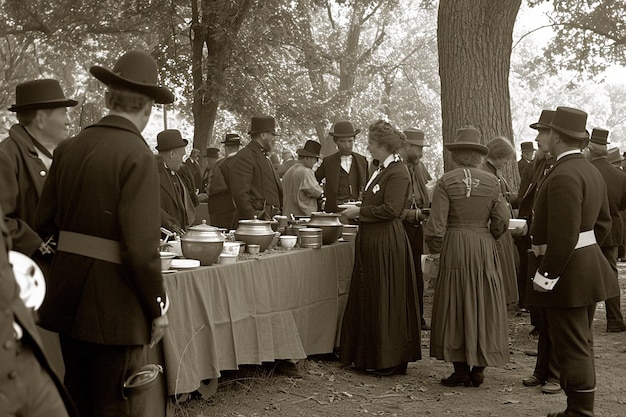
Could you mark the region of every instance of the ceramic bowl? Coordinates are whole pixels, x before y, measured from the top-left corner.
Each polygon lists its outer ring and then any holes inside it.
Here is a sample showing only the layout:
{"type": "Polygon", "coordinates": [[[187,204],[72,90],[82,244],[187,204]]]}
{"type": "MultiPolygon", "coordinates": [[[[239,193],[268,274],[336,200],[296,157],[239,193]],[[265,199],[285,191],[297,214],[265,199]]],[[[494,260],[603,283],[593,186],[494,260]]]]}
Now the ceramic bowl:
{"type": "Polygon", "coordinates": [[[161,266],[161,270],[163,271],[168,270],[171,266],[172,260],[177,255],[171,252],[160,252],[161,266]]]}
{"type": "Polygon", "coordinates": [[[235,255],[235,256],[239,255],[240,250],[241,246],[239,242],[227,241],[225,241],[222,250],[222,254],[235,255]]]}
{"type": "Polygon", "coordinates": [[[237,255],[227,254],[222,253],[219,257],[219,263],[222,264],[232,264],[236,262],[237,260],[237,255]]]}
{"type": "Polygon", "coordinates": [[[285,248],[287,249],[291,249],[295,247],[298,238],[297,236],[289,235],[283,235],[285,236],[280,236],[280,245],[285,248]]]}

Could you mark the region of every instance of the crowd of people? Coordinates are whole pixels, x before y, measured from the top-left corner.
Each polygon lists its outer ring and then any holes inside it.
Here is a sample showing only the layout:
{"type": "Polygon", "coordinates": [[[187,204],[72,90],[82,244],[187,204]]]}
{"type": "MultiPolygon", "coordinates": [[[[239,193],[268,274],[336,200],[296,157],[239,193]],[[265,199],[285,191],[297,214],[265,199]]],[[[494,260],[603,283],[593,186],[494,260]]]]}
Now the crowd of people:
{"type": "MultiPolygon", "coordinates": [[[[434,183],[422,160],[426,143],[423,131],[412,127],[402,130],[381,119],[367,126],[367,147],[371,160],[353,150],[359,131],[350,120],[336,120],[330,133],[338,152],[321,158],[321,143],[307,139],[295,153],[284,149],[282,163],[274,158],[278,124],[272,116],[252,116],[246,146],[238,133],[227,133],[222,141],[225,157],[219,148],[193,149],[185,161],[188,140],[176,129],[160,131],[154,153],[141,135],[150,118],[153,103],[173,103],[174,95],[158,83],[156,62],[144,52],[130,51],[119,57],[112,70],[93,65],[89,72],[107,87],[105,102],[109,114],[68,140],[68,109],[78,102],[67,98],[57,80],[34,80],[17,85],[13,107],[18,122],[0,144],[0,229],[1,307],[8,312],[0,321],[3,347],[0,410],[16,415],[147,416],[163,415],[165,398],[161,339],[168,325],[169,300],[165,292],[158,251],[161,232],[182,234],[196,222],[197,206],[206,202],[209,224],[233,230],[240,219],[272,219],[277,215],[306,217],[319,210],[341,214],[343,223],[359,223],[349,296],[342,322],[338,360],[355,370],[382,377],[407,374],[407,364],[421,359],[421,332],[430,330],[430,356],[453,364],[453,373],[440,381],[446,387],[483,385],[486,367],[505,365],[509,360],[507,304],[529,311],[538,343],[535,372],[521,383],[531,386],[542,385],[545,393],[566,392],[568,409],[548,416],[593,416],[595,383],[592,323],[597,302],[606,302],[607,331],[626,331],[620,307],[617,266],[624,233],[622,210],[626,210],[626,173],[609,162],[608,131],[597,128],[587,133],[587,113],[567,106],[542,111],[539,121],[529,126],[537,131],[536,141],[521,143],[520,190],[511,188],[502,171],[515,160],[515,149],[507,137],[483,138],[479,129],[468,125],[457,129],[454,141],[445,145],[455,166],[434,183]],[[26,276],[42,269],[48,291],[37,313],[25,305],[10,267],[10,248],[32,260],[26,276]],[[422,255],[438,260],[431,323],[425,322],[422,255]],[[62,385],[45,354],[46,348],[54,349],[55,341],[62,354],[66,374],[62,385]],[[59,335],[43,342],[35,325],[36,315],[42,327],[59,335]],[[149,376],[141,392],[132,390],[135,375],[149,376]],[[26,384],[42,388],[11,395],[26,384]],[[525,220],[520,226],[510,227],[512,217],[525,220]]],[[[282,361],[286,374],[297,375],[293,361],[282,361]]]]}

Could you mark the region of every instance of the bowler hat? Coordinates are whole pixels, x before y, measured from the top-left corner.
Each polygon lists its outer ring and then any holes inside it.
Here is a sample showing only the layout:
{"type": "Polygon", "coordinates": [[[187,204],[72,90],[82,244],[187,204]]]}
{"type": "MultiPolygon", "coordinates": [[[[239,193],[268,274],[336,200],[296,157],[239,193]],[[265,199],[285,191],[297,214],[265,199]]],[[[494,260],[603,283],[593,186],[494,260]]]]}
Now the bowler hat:
{"type": "Polygon", "coordinates": [[[333,130],[328,134],[334,138],[353,137],[360,133],[360,129],[355,130],[351,122],[346,120],[336,121],[333,126],[333,130]]]}
{"type": "Polygon", "coordinates": [[[90,68],[90,73],[96,78],[109,87],[126,89],[143,94],[155,100],[156,103],[163,104],[173,103],[174,99],[174,95],[166,88],[158,85],[158,69],[156,61],[149,54],[139,51],[129,51],[120,57],[116,62],[112,71],[100,66],[95,65],[90,68]]]}
{"type": "Polygon", "coordinates": [[[430,145],[425,145],[424,140],[424,132],[418,129],[414,128],[409,128],[403,131],[406,137],[407,142],[413,145],[425,147],[430,145]]]}
{"type": "Polygon", "coordinates": [[[589,140],[589,134],[585,128],[587,117],[587,113],[581,110],[569,107],[563,107],[557,107],[557,108],[552,121],[550,124],[551,129],[555,130],[571,138],[579,140],[589,140]]]}
{"type": "Polygon", "coordinates": [[[187,140],[182,138],[181,134],[178,130],[172,129],[168,129],[158,133],[157,138],[157,144],[156,149],[160,152],[166,151],[172,149],[184,147],[188,144],[187,140]]]}
{"type": "Polygon", "coordinates": [[[520,145],[520,147],[523,152],[526,151],[534,151],[535,149],[534,147],[534,143],[530,141],[525,141],[527,142],[522,142],[520,145]]]}
{"type": "Polygon", "coordinates": [[[554,110],[542,110],[540,117],[538,122],[529,125],[530,128],[538,130],[550,130],[550,124],[554,116],[555,112],[554,110]]]}
{"type": "Polygon", "coordinates": [[[605,129],[599,128],[594,128],[592,131],[590,141],[591,142],[601,145],[606,145],[610,143],[608,140],[609,131],[605,129]]]}
{"type": "Polygon", "coordinates": [[[620,152],[619,148],[615,147],[617,148],[612,148],[607,151],[607,158],[608,162],[612,164],[615,163],[619,162],[625,159],[620,153],[620,152]]]}
{"type": "Polygon", "coordinates": [[[271,134],[275,135],[279,135],[276,131],[276,126],[275,119],[271,116],[267,116],[264,115],[260,116],[253,116],[251,120],[251,127],[248,133],[250,135],[267,132],[273,133],[271,134]]]}
{"type": "Polygon", "coordinates": [[[47,108],[68,107],[72,107],[77,105],[77,101],[66,98],[58,81],[53,79],[40,79],[26,82],[16,85],[15,104],[11,106],[8,110],[13,112],[17,112],[47,108]]]}
{"type": "Polygon", "coordinates": [[[237,146],[241,145],[240,135],[233,133],[227,133],[224,140],[221,141],[222,144],[229,145],[235,145],[237,146]]]}
{"type": "Polygon", "coordinates": [[[205,153],[205,157],[210,158],[219,158],[220,149],[219,148],[211,147],[209,148],[207,148],[205,153]]]}
{"type": "Polygon", "coordinates": [[[448,150],[452,151],[462,149],[470,149],[478,151],[482,154],[487,155],[489,151],[488,147],[480,143],[481,134],[474,126],[468,126],[456,130],[455,141],[452,143],[444,145],[448,150]]]}
{"type": "Polygon", "coordinates": [[[300,156],[315,157],[319,158],[321,149],[321,145],[319,142],[311,140],[307,140],[303,148],[297,150],[296,153],[300,156]]]}

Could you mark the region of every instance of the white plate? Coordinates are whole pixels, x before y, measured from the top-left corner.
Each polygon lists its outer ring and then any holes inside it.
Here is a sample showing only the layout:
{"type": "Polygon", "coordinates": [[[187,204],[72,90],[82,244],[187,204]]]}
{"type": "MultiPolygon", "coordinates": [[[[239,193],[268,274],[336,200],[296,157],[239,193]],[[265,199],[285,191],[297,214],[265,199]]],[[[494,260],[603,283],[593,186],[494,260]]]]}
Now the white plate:
{"type": "Polygon", "coordinates": [[[174,269],[187,269],[196,268],[200,266],[200,262],[199,260],[191,259],[173,259],[172,261],[171,268],[174,269]]]}
{"type": "Polygon", "coordinates": [[[27,307],[37,310],[41,305],[44,299],[46,291],[46,283],[42,271],[34,261],[29,257],[19,252],[10,250],[8,254],[9,261],[12,267],[15,279],[20,288],[19,296],[27,307]]]}
{"type": "Polygon", "coordinates": [[[173,273],[178,272],[177,270],[173,269],[170,269],[166,270],[161,270],[162,274],[169,274],[173,273]]]}

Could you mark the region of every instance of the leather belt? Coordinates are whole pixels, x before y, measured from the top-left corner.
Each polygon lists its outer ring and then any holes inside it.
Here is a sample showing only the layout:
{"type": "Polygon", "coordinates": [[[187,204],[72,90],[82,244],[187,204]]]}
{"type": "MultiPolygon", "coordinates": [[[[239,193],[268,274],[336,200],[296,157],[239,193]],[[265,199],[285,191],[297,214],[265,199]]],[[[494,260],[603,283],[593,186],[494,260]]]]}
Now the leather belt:
{"type": "Polygon", "coordinates": [[[72,253],[105,261],[118,264],[122,264],[122,253],[120,243],[117,241],[89,235],[85,234],[66,231],[60,231],[57,250],[65,252],[72,253]]]}
{"type": "MultiPolygon", "coordinates": [[[[581,248],[592,245],[597,243],[595,237],[593,229],[588,231],[580,232],[577,243],[574,248],[575,250],[581,248]]],[[[531,252],[533,252],[535,256],[541,256],[545,255],[547,248],[547,244],[536,245],[532,244],[531,247],[531,252]]]]}

